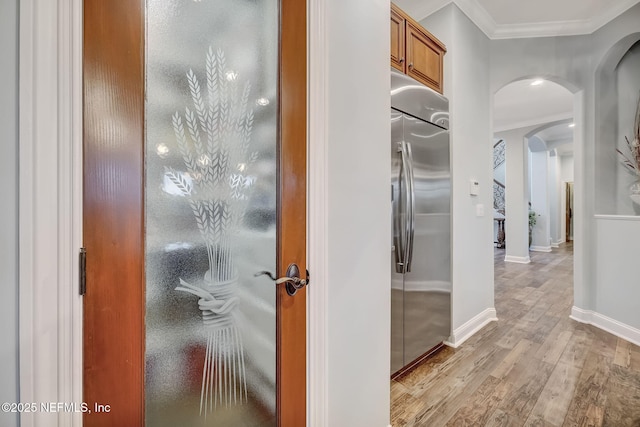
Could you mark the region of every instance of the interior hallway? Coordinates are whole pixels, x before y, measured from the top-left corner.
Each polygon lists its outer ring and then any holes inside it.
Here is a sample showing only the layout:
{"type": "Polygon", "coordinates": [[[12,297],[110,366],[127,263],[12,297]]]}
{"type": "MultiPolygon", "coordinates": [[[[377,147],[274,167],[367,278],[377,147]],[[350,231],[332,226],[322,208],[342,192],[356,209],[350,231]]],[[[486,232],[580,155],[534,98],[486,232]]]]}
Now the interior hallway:
{"type": "Polygon", "coordinates": [[[568,242],[551,253],[531,252],[531,264],[504,263],[504,250],[495,250],[495,303],[499,321],[489,324],[457,349],[447,347],[415,370],[391,383],[391,417],[393,426],[616,426],[640,426],[640,348],[592,326],[581,324],[569,318],[573,300],[573,246],[568,242]]]}

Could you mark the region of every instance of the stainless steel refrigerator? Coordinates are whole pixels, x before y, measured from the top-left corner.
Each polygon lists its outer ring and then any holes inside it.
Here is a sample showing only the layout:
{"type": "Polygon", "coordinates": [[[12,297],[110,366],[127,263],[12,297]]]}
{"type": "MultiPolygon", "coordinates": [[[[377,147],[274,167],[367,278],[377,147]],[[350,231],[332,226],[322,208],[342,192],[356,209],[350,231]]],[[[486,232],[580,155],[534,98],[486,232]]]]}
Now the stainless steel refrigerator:
{"type": "Polygon", "coordinates": [[[405,75],[392,71],[391,78],[391,151],[392,162],[391,187],[391,203],[393,226],[391,261],[392,265],[391,284],[391,374],[420,360],[449,337],[451,325],[451,183],[448,99],[405,75]]]}

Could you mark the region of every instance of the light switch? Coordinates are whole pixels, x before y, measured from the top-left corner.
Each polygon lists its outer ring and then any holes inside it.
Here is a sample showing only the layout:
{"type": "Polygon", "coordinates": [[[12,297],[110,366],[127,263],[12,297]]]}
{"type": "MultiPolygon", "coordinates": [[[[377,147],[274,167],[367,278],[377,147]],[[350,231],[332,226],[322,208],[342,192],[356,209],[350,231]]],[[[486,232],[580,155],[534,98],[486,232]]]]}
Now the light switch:
{"type": "Polygon", "coordinates": [[[473,196],[477,196],[479,193],[479,183],[478,181],[474,179],[470,179],[470,195],[473,196]]]}
{"type": "Polygon", "coordinates": [[[477,204],[476,207],[476,216],[481,217],[485,216],[484,215],[484,205],[482,204],[477,204]]]}

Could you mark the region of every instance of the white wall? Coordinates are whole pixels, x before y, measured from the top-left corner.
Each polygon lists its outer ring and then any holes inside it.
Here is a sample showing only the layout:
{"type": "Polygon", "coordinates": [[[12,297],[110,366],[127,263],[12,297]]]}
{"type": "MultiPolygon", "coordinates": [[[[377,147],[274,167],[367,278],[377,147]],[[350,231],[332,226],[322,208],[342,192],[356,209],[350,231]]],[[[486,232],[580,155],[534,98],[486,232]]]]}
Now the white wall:
{"type": "Polygon", "coordinates": [[[444,94],[450,99],[451,127],[452,194],[452,260],[453,268],[452,323],[454,343],[465,336],[458,336],[464,324],[477,316],[494,308],[493,275],[493,196],[492,192],[493,174],[492,162],[493,148],[493,137],[491,129],[491,93],[489,89],[489,39],[455,5],[451,4],[422,21],[422,25],[446,45],[444,94]],[[479,180],[481,193],[476,198],[469,195],[469,179],[479,180]],[[480,217],[477,213],[477,206],[481,204],[484,212],[480,217]]]}
{"type": "Polygon", "coordinates": [[[638,242],[640,242],[640,217],[635,216],[623,219],[614,217],[596,219],[597,235],[598,246],[596,248],[596,255],[599,261],[596,267],[596,301],[595,312],[616,320],[634,328],[640,330],[640,289],[637,270],[638,260],[638,242]]]}
{"type": "Polygon", "coordinates": [[[387,427],[390,419],[390,264],[389,260],[391,225],[389,202],[390,144],[389,2],[385,0],[327,0],[328,64],[327,110],[328,114],[328,207],[328,281],[315,286],[328,286],[328,351],[326,363],[328,367],[328,426],[387,427]]]}
{"type": "MultiPolygon", "coordinates": [[[[17,0],[3,0],[0,5],[0,83],[0,144],[2,151],[0,158],[0,199],[4,205],[0,212],[0,276],[0,402],[18,402],[18,309],[18,241],[17,237],[18,225],[17,171],[18,157],[18,100],[17,96],[18,82],[18,27],[17,0]]],[[[0,412],[0,425],[9,427],[18,425],[18,414],[0,412]]]]}
{"type": "Polygon", "coordinates": [[[501,132],[497,135],[506,142],[506,167],[505,188],[506,192],[505,225],[506,246],[505,261],[510,262],[529,263],[528,220],[529,187],[528,182],[528,151],[525,141],[525,135],[530,132],[532,128],[528,127],[501,132]]]}
{"type": "Polygon", "coordinates": [[[574,157],[571,155],[560,155],[560,180],[563,182],[574,182],[574,157]]]}
{"type": "Polygon", "coordinates": [[[555,150],[551,150],[548,160],[548,174],[549,178],[548,183],[548,187],[550,211],[550,234],[552,247],[557,247],[562,241],[560,233],[560,190],[561,184],[559,181],[560,158],[555,150]]]}
{"type": "Polygon", "coordinates": [[[548,188],[548,151],[536,151],[530,153],[530,165],[531,177],[530,186],[532,210],[536,212],[536,224],[533,228],[532,233],[532,241],[531,250],[547,252],[551,251],[550,232],[550,210],[548,188]]]}

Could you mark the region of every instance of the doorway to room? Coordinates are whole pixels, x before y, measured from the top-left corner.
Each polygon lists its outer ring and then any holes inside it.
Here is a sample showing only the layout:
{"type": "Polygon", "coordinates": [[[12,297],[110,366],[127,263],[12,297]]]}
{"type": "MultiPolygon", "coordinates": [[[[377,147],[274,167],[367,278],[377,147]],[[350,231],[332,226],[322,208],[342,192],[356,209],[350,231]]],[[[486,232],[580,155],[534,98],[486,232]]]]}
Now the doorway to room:
{"type": "Polygon", "coordinates": [[[565,215],[565,239],[567,243],[573,241],[573,212],[574,202],[573,204],[574,195],[573,182],[565,182],[564,203],[562,204],[564,208],[565,215]]]}
{"type": "Polygon", "coordinates": [[[565,200],[565,182],[573,182],[573,149],[574,145],[573,94],[563,86],[552,81],[539,78],[529,78],[513,82],[500,89],[494,96],[494,241],[504,252],[505,262],[530,263],[530,252],[550,252],[566,241],[565,200]]]}

